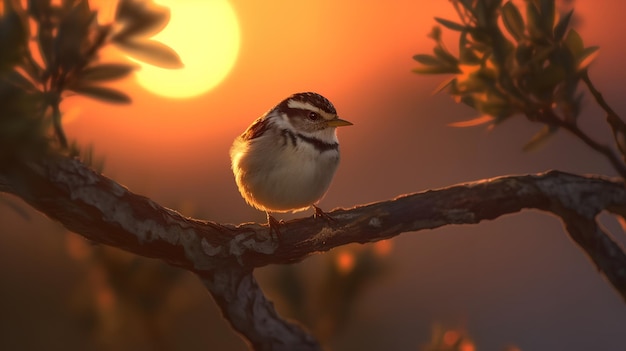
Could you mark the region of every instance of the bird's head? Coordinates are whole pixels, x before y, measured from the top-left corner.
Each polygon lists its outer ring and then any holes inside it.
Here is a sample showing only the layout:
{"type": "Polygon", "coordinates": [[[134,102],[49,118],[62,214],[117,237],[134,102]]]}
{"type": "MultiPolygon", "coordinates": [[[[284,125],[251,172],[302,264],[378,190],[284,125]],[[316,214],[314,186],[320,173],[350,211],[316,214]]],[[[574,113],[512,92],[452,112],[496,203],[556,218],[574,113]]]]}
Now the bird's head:
{"type": "Polygon", "coordinates": [[[333,131],[337,127],[353,125],[352,123],[339,118],[335,109],[331,102],[324,97],[316,93],[309,92],[297,93],[288,97],[279,104],[276,109],[285,116],[296,131],[312,134],[316,132],[327,130],[333,131]]]}

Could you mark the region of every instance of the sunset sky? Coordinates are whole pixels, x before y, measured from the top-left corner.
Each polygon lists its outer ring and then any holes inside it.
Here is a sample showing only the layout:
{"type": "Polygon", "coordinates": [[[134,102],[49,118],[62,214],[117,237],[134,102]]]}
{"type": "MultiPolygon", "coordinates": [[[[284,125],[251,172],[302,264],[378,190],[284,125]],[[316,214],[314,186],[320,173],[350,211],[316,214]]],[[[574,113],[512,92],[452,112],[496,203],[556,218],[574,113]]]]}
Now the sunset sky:
{"type": "MultiPolygon", "coordinates": [[[[67,98],[61,107],[71,118],[65,125],[68,136],[83,145],[93,144],[96,154],[105,158],[104,175],[183,214],[223,223],[265,222],[265,214],[247,206],[240,196],[232,176],[228,152],[233,139],[255,119],[291,93],[315,90],[333,102],[341,118],[355,124],[339,131],[342,159],[332,185],[319,206],[327,210],[393,198],[398,195],[501,175],[538,172],[555,169],[580,173],[615,174],[609,166],[572,137],[560,132],[539,152],[523,153],[521,148],[540,127],[518,117],[489,132],[484,127],[452,128],[446,124],[476,117],[476,112],[455,103],[447,94],[430,95],[444,76],[421,76],[411,73],[414,53],[429,53],[433,42],[425,36],[434,24],[433,16],[453,18],[454,13],[449,1],[416,0],[355,2],[326,0],[314,2],[258,1],[235,0],[230,2],[237,19],[240,43],[232,69],[219,84],[204,94],[186,99],[171,99],[152,94],[131,78],[112,84],[132,96],[132,106],[110,105],[78,96],[67,98]]],[[[430,326],[436,321],[466,328],[482,350],[493,350],[513,343],[523,350],[565,349],[570,350],[613,349],[622,344],[626,313],[623,302],[568,237],[557,219],[534,210],[471,226],[451,226],[436,230],[404,234],[392,240],[391,272],[362,296],[353,320],[336,346],[357,349],[416,349],[429,338],[430,326]]],[[[624,3],[617,0],[575,0],[578,28],[587,45],[600,45],[600,54],[589,74],[614,109],[626,117],[623,83],[626,79],[623,61],[626,56],[624,3]]],[[[40,289],[34,282],[22,283],[11,267],[28,267],[33,257],[54,262],[63,250],[62,238],[54,239],[58,231],[46,232],[48,222],[31,210],[35,223],[20,219],[0,205],[0,280],[13,281],[11,297],[40,289]],[[32,248],[41,239],[49,246],[32,248]]],[[[610,138],[600,111],[588,100],[580,122],[597,138],[610,138]]],[[[210,36],[221,33],[190,33],[178,39],[203,47],[210,36]]],[[[119,53],[108,49],[103,60],[120,60],[119,53]]],[[[8,322],[0,317],[0,340],[4,339],[8,322]]],[[[33,311],[31,318],[38,319],[46,311],[33,311]]],[[[614,221],[607,217],[608,228],[615,228],[614,221]]],[[[450,47],[454,47],[453,36],[448,36],[450,47]]],[[[200,335],[213,333],[197,328],[200,335]]],[[[0,311],[7,302],[0,298],[0,311]]],[[[221,52],[206,48],[214,56],[221,52]]]]}

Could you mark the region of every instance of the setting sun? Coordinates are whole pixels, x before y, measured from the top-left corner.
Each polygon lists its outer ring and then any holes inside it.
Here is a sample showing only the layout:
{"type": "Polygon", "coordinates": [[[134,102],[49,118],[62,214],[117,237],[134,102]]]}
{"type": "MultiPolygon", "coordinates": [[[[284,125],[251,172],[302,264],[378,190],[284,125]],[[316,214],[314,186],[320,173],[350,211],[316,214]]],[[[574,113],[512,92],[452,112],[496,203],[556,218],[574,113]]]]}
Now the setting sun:
{"type": "Polygon", "coordinates": [[[213,88],[225,78],[232,68],[236,60],[239,48],[240,39],[239,26],[234,10],[226,0],[201,1],[193,0],[158,0],[159,4],[171,8],[171,20],[165,29],[153,38],[164,43],[174,49],[179,54],[185,66],[180,69],[166,69],[142,63],[142,68],[137,73],[137,80],[146,89],[161,96],[177,98],[187,98],[199,95],[213,88]]]}

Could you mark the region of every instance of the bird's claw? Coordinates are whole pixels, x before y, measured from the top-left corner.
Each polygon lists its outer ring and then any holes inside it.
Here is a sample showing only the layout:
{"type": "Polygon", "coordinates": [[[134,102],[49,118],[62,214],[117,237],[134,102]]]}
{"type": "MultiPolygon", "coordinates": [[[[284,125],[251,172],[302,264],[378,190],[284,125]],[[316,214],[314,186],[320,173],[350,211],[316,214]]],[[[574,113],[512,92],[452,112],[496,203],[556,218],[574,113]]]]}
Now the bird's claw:
{"type": "Polygon", "coordinates": [[[267,214],[267,218],[268,222],[267,224],[269,228],[269,235],[271,239],[278,241],[280,241],[281,234],[280,229],[279,227],[285,223],[284,220],[277,220],[272,216],[268,213],[267,214]]]}
{"type": "Polygon", "coordinates": [[[314,205],[313,206],[315,210],[314,217],[315,218],[322,218],[328,221],[329,222],[333,222],[336,220],[330,216],[330,215],[326,213],[320,208],[314,205]]]}

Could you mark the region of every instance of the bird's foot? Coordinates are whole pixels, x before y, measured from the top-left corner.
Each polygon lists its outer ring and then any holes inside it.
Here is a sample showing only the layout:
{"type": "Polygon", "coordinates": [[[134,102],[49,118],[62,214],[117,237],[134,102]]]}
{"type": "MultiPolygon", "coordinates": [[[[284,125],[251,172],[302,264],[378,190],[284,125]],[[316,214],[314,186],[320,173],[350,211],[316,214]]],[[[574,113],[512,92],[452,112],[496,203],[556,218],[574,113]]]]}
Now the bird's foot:
{"type": "Polygon", "coordinates": [[[330,215],[326,213],[320,208],[314,205],[313,206],[315,210],[314,217],[315,218],[322,218],[332,223],[336,220],[330,216],[330,215]]]}
{"type": "Polygon", "coordinates": [[[267,220],[268,220],[267,224],[269,228],[269,234],[270,238],[274,240],[279,241],[281,236],[280,227],[282,225],[285,223],[284,220],[277,220],[272,216],[268,213],[267,214],[267,220]]]}

